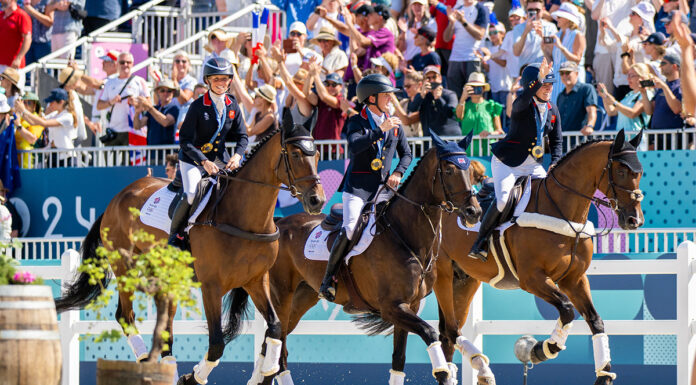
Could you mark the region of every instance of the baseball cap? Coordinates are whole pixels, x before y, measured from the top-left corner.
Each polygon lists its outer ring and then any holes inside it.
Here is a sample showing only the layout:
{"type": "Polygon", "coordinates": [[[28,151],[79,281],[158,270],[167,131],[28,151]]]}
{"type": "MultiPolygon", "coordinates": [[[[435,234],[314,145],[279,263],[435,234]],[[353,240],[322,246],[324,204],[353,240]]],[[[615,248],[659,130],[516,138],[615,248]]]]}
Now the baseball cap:
{"type": "Polygon", "coordinates": [[[663,61],[680,66],[681,66],[681,57],[671,52],[665,55],[662,59],[662,61],[663,61]]]}
{"type": "Polygon", "coordinates": [[[438,74],[441,74],[441,71],[439,66],[435,65],[429,65],[424,68],[423,73],[424,75],[430,72],[434,72],[438,74]]]}
{"type": "Polygon", "coordinates": [[[519,7],[515,7],[517,8],[512,8],[508,13],[508,17],[513,16],[513,15],[523,18],[527,17],[526,16],[526,14],[523,8],[519,7]]]}
{"type": "Polygon", "coordinates": [[[424,37],[429,40],[428,41],[432,43],[435,40],[436,36],[436,32],[432,29],[426,26],[423,26],[418,29],[418,34],[424,37]]]}
{"type": "MultiPolygon", "coordinates": [[[[677,12],[678,11],[674,10],[669,12],[666,16],[660,19],[659,21],[665,24],[666,24],[672,21],[677,12]]],[[[682,23],[689,25],[688,17],[686,15],[682,14],[681,19],[682,23]]]]}
{"type": "Polygon", "coordinates": [[[100,60],[110,62],[116,62],[118,61],[118,57],[120,54],[120,52],[115,50],[110,50],[105,53],[105,55],[99,57],[100,60]]]}
{"type": "Polygon", "coordinates": [[[374,12],[380,15],[384,20],[388,20],[389,19],[391,15],[389,6],[381,4],[378,4],[374,6],[374,12]]]}
{"type": "Polygon", "coordinates": [[[304,35],[307,35],[307,30],[306,26],[303,22],[299,21],[294,21],[290,26],[289,32],[298,32],[304,35]]]}
{"type": "Polygon", "coordinates": [[[375,12],[374,8],[370,5],[369,4],[365,4],[359,7],[358,7],[355,13],[364,16],[366,16],[370,14],[375,12]]]}
{"type": "Polygon", "coordinates": [[[66,101],[68,100],[68,96],[67,91],[61,88],[56,88],[51,91],[48,97],[44,99],[44,104],[48,105],[47,104],[54,101],[66,101]]]}
{"type": "Polygon", "coordinates": [[[651,34],[641,43],[649,43],[657,45],[664,45],[666,39],[665,35],[660,32],[656,32],[651,34]]]}
{"type": "Polygon", "coordinates": [[[338,84],[343,84],[343,81],[340,75],[336,73],[329,73],[325,78],[324,82],[332,82],[338,84]]]}
{"type": "Polygon", "coordinates": [[[560,67],[559,72],[578,72],[578,64],[572,61],[567,61],[562,63],[560,67]]]}

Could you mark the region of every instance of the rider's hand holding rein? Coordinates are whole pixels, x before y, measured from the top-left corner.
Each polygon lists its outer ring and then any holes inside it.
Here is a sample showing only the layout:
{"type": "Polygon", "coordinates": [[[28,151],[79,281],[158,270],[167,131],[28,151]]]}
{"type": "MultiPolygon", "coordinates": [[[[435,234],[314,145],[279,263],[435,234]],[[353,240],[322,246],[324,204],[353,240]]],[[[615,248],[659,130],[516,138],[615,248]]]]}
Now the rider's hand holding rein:
{"type": "Polygon", "coordinates": [[[402,178],[402,174],[400,172],[396,171],[390,175],[386,183],[390,188],[397,189],[399,186],[400,182],[402,178]]]}
{"type": "Polygon", "coordinates": [[[234,154],[230,159],[227,164],[226,167],[227,170],[232,171],[240,167],[241,157],[239,154],[234,154]]]}
{"type": "Polygon", "coordinates": [[[210,175],[216,175],[219,171],[219,169],[217,165],[213,162],[209,160],[203,160],[202,164],[206,172],[210,175]]]}

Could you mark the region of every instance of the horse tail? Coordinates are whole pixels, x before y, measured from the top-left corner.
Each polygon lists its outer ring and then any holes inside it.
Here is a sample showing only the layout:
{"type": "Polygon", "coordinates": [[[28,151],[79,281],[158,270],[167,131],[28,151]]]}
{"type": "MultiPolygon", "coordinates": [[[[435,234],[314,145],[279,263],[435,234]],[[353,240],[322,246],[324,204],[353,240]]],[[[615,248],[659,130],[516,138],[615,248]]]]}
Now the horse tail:
{"type": "Polygon", "coordinates": [[[223,335],[225,344],[227,344],[238,336],[244,319],[248,318],[248,302],[249,294],[242,288],[237,288],[232,290],[230,294],[226,297],[224,305],[227,309],[229,320],[223,328],[223,335]]]}
{"type": "MultiPolygon", "coordinates": [[[[110,280],[110,274],[106,274],[102,280],[101,285],[97,284],[90,284],[90,279],[89,274],[82,272],[73,283],[65,285],[65,293],[62,297],[55,299],[56,310],[59,313],[69,310],[80,309],[88,304],[102,292],[102,287],[107,287],[110,280]]],[[[80,252],[82,259],[91,258],[102,258],[97,255],[97,249],[101,244],[101,237],[100,230],[104,213],[94,223],[81,245],[80,252]]]]}
{"type": "Polygon", "coordinates": [[[352,317],[352,322],[356,323],[360,329],[364,330],[369,336],[373,336],[387,332],[386,334],[388,335],[393,333],[393,327],[392,323],[387,321],[382,318],[380,313],[376,312],[370,313],[365,313],[358,315],[352,317]]]}

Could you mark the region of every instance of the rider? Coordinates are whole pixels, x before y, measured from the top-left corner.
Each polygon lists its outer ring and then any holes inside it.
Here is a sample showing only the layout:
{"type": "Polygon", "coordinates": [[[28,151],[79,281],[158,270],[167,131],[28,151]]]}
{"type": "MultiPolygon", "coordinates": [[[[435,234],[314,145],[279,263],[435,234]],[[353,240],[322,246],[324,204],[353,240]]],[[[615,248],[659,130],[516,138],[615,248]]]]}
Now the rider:
{"type": "MultiPolygon", "coordinates": [[[[350,155],[350,162],[339,190],[343,192],[343,226],[339,235],[333,243],[325,275],[321,284],[319,296],[333,302],[335,298],[335,281],[334,276],[340,263],[348,252],[348,247],[354,234],[355,227],[365,203],[373,199],[382,185],[386,184],[394,189],[398,187],[404,172],[411,162],[412,157],[400,119],[396,117],[390,117],[388,111],[392,93],[398,91],[387,77],[381,74],[370,74],[361,79],[356,90],[359,101],[365,105],[360,113],[349,119],[347,123],[347,138],[350,155]],[[396,151],[399,156],[399,162],[394,171],[390,174],[392,160],[396,151]]],[[[377,202],[388,199],[392,194],[385,188],[377,198],[377,202]]]]}
{"type": "Polygon", "coordinates": [[[180,200],[172,216],[169,244],[179,247],[183,238],[179,234],[188,217],[188,212],[194,198],[197,186],[204,173],[215,175],[223,168],[230,170],[238,168],[248,143],[247,133],[241,110],[234,96],[227,93],[233,76],[232,64],[224,58],[217,57],[206,60],[203,72],[203,78],[209,89],[203,96],[192,102],[181,127],[179,136],[180,140],[179,163],[182,179],[183,189],[187,198],[180,200]],[[229,156],[224,146],[227,141],[236,142],[233,157],[229,156]]]}
{"type": "Polygon", "coordinates": [[[548,137],[552,165],[560,159],[562,152],[562,135],[560,118],[557,106],[549,101],[556,79],[552,71],[552,66],[544,59],[541,64],[531,64],[525,68],[520,81],[523,91],[513,104],[511,116],[511,127],[506,137],[491,145],[492,154],[491,167],[495,190],[496,204],[491,204],[481,222],[478,237],[468,256],[486,261],[487,257],[487,244],[486,240],[498,222],[499,216],[506,206],[510,192],[519,176],[530,175],[535,178],[543,178],[547,175],[542,163],[545,145],[544,140],[548,137]]]}

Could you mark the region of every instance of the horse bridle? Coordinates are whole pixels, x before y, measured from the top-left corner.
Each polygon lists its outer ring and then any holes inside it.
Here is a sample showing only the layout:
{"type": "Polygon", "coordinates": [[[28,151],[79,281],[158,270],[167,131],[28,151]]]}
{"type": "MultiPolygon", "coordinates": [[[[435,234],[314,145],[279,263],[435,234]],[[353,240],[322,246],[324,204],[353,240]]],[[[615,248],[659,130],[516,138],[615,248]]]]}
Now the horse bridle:
{"type": "MultiPolygon", "coordinates": [[[[281,157],[285,165],[287,171],[289,186],[286,188],[281,187],[281,189],[289,191],[292,196],[296,198],[303,196],[310,190],[320,183],[320,176],[317,174],[310,175],[300,178],[296,178],[290,165],[289,154],[287,150],[287,143],[301,143],[304,141],[309,141],[312,145],[311,149],[301,145],[298,146],[305,156],[314,156],[316,153],[316,147],[314,143],[314,138],[310,136],[296,136],[285,139],[281,139],[281,157]],[[305,191],[300,191],[297,187],[297,182],[302,182],[308,180],[313,182],[305,191]]],[[[278,171],[278,167],[276,167],[276,175],[278,171]]]]}

